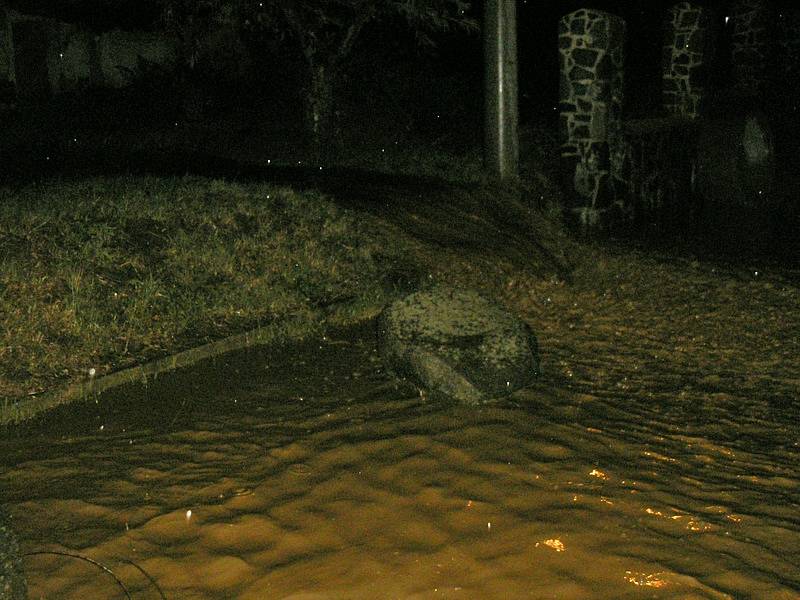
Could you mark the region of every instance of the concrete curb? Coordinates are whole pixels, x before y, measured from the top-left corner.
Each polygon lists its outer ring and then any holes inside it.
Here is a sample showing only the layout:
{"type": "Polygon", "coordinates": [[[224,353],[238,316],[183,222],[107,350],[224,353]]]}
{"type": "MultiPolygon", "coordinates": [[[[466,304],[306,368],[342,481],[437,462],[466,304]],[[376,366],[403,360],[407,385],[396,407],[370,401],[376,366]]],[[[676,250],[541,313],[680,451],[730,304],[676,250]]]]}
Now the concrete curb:
{"type": "Polygon", "coordinates": [[[320,330],[308,326],[304,327],[300,324],[316,323],[324,328],[328,322],[323,313],[318,311],[310,322],[307,317],[301,320],[287,320],[213,342],[144,364],[122,370],[94,379],[73,384],[32,397],[28,397],[16,402],[7,402],[0,406],[0,426],[16,424],[33,418],[46,411],[62,405],[95,398],[102,393],[122,385],[138,381],[144,384],[161,374],[181,368],[193,365],[203,360],[237,350],[258,345],[299,341],[320,330]]]}

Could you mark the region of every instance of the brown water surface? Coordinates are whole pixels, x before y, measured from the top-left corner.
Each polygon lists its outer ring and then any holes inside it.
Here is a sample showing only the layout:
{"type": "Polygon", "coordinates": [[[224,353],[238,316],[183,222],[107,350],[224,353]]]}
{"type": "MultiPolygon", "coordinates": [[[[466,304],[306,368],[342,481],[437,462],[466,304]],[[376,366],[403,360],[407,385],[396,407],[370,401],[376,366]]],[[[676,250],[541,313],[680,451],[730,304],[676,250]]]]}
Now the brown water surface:
{"type": "MultiPolygon", "coordinates": [[[[798,401],[797,314],[766,310],[759,298],[797,307],[797,287],[774,280],[766,287],[732,276],[681,276],[697,294],[679,300],[668,279],[627,291],[623,273],[611,290],[534,286],[517,291],[530,296],[526,310],[542,342],[544,376],[536,385],[504,400],[477,408],[427,402],[412,389],[395,387],[380,366],[369,327],[337,334],[281,353],[250,350],[122,394],[121,400],[69,410],[0,443],[0,500],[10,507],[25,552],[48,550],[83,554],[111,568],[136,598],[159,598],[157,590],[129,560],[152,576],[169,599],[299,599],[721,598],[800,599],[800,405],[798,401]],[[728,331],[714,299],[747,291],[738,308],[764,321],[742,318],[728,331]],[[674,307],[665,317],[658,300],[674,307]],[[750,348],[752,362],[740,357],[750,348]]],[[[124,598],[111,576],[84,561],[57,555],[31,555],[25,559],[31,598],[124,598]]]]}

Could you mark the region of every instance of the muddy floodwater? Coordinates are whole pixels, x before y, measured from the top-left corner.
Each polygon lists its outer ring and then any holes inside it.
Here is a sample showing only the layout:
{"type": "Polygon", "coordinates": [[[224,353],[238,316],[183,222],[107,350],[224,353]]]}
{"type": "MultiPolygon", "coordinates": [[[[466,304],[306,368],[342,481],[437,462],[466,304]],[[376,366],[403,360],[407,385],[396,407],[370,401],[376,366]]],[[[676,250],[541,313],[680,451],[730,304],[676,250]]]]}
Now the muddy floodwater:
{"type": "MultiPolygon", "coordinates": [[[[282,352],[252,350],[121,393],[118,400],[64,412],[0,442],[0,499],[10,510],[25,553],[49,551],[79,554],[108,566],[136,599],[160,598],[157,588],[130,560],[146,572],[169,599],[320,599],[707,598],[800,599],[800,419],[796,284],[777,278],[655,265],[645,285],[619,267],[606,293],[601,280],[590,289],[545,282],[512,290],[541,339],[543,376],[535,386],[479,408],[431,403],[411,388],[395,386],[380,366],[369,326],[333,334],[282,352]]],[[[91,563],[63,555],[33,554],[25,558],[30,598],[125,598],[112,577],[91,563]]]]}

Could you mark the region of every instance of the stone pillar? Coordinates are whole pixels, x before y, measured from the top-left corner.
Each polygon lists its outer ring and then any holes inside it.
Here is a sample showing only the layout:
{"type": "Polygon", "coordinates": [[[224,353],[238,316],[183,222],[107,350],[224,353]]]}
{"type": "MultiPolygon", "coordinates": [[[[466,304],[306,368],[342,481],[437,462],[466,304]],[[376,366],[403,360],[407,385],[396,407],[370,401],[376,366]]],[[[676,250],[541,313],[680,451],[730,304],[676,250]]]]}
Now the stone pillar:
{"type": "Polygon", "coordinates": [[[610,145],[621,130],[621,112],[623,92],[623,71],[625,23],[621,18],[602,11],[581,8],[562,17],[559,24],[560,82],[560,116],[561,160],[570,210],[583,226],[591,227],[599,224],[603,213],[613,206],[616,200],[610,175],[610,145]]]}
{"type": "Polygon", "coordinates": [[[730,17],[731,37],[731,56],[733,84],[737,92],[746,97],[760,96],[767,88],[771,60],[772,34],[771,27],[773,16],[766,0],[737,0],[732,4],[730,17]]]}
{"type": "Polygon", "coordinates": [[[707,74],[708,64],[713,55],[713,43],[708,9],[686,2],[681,2],[669,8],[665,25],[662,69],[662,105],[668,114],[690,118],[696,118],[700,113],[707,89],[707,74]]]}

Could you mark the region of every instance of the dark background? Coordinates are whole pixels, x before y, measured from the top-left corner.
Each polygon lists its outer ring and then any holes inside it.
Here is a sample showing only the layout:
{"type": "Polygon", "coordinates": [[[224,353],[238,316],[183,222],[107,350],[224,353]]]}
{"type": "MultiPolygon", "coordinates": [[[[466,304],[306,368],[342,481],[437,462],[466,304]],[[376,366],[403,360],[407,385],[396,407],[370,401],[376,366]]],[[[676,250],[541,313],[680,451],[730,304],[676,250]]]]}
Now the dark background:
{"type": "MultiPolygon", "coordinates": [[[[523,121],[530,117],[546,114],[556,102],[558,69],[558,58],[556,42],[558,18],[578,8],[597,8],[620,15],[626,20],[628,37],[627,70],[629,79],[636,78],[636,85],[629,85],[627,107],[629,114],[645,113],[657,105],[660,79],[661,27],[664,13],[674,1],[658,0],[600,1],[595,0],[518,0],[518,22],[520,105],[523,121]]],[[[467,84],[476,84],[475,93],[479,93],[482,74],[481,40],[479,34],[441,34],[436,37],[439,45],[436,51],[424,52],[415,47],[414,36],[399,23],[384,23],[366,30],[360,44],[360,54],[355,57],[353,71],[367,67],[366,62],[391,60],[398,71],[387,74],[396,78],[414,76],[403,72],[402,64],[413,65],[417,76],[420,69],[428,70],[430,75],[463,78],[467,84]]],[[[11,0],[7,5],[23,12],[50,16],[68,22],[80,22],[97,31],[115,28],[153,30],[158,20],[159,3],[146,0],[11,0]]],[[[728,2],[724,0],[708,0],[697,4],[711,6],[721,18],[728,2]]],[[[480,20],[483,2],[473,2],[473,15],[480,20]]],[[[777,6],[791,6],[790,2],[783,0],[777,6]]],[[[291,50],[284,49],[279,51],[291,55],[291,50]]]]}
{"type": "MultiPolygon", "coordinates": [[[[352,58],[344,93],[382,97],[391,105],[402,105],[410,94],[422,103],[413,111],[425,113],[437,122],[423,125],[433,127],[458,123],[462,127],[466,118],[473,120],[480,111],[482,87],[482,48],[479,34],[452,33],[435,35],[438,48],[424,50],[416,47],[414,35],[399,22],[383,22],[366,29],[352,58]],[[453,106],[451,98],[436,96],[457,96],[460,106],[453,106]],[[426,83],[407,87],[412,83],[421,81],[426,83]],[[441,84],[431,86],[431,80],[441,84]]],[[[664,15],[675,0],[518,0],[519,87],[521,122],[551,118],[557,103],[558,81],[557,23],[562,15],[580,8],[597,8],[621,15],[627,24],[626,80],[625,112],[630,118],[657,111],[660,99],[662,27],[664,15]]],[[[8,0],[8,6],[27,13],[49,16],[68,22],[79,22],[97,31],[115,28],[152,30],[158,26],[160,2],[151,0],[8,0]]],[[[269,96],[270,88],[281,88],[284,92],[299,93],[300,81],[292,81],[302,69],[296,68],[296,50],[289,45],[256,43],[251,47],[254,63],[251,84],[269,96]]],[[[717,33],[724,36],[723,17],[730,0],[702,0],[696,3],[714,9],[717,33]]],[[[716,82],[725,81],[728,61],[722,48],[711,70],[716,82]]],[[[480,21],[483,1],[472,2],[472,15],[480,21]]],[[[794,6],[791,0],[778,0],[773,3],[777,10],[794,6]]],[[[226,82],[219,82],[219,87],[229,88],[226,82]]],[[[214,81],[205,81],[213,87],[214,81]]]]}

